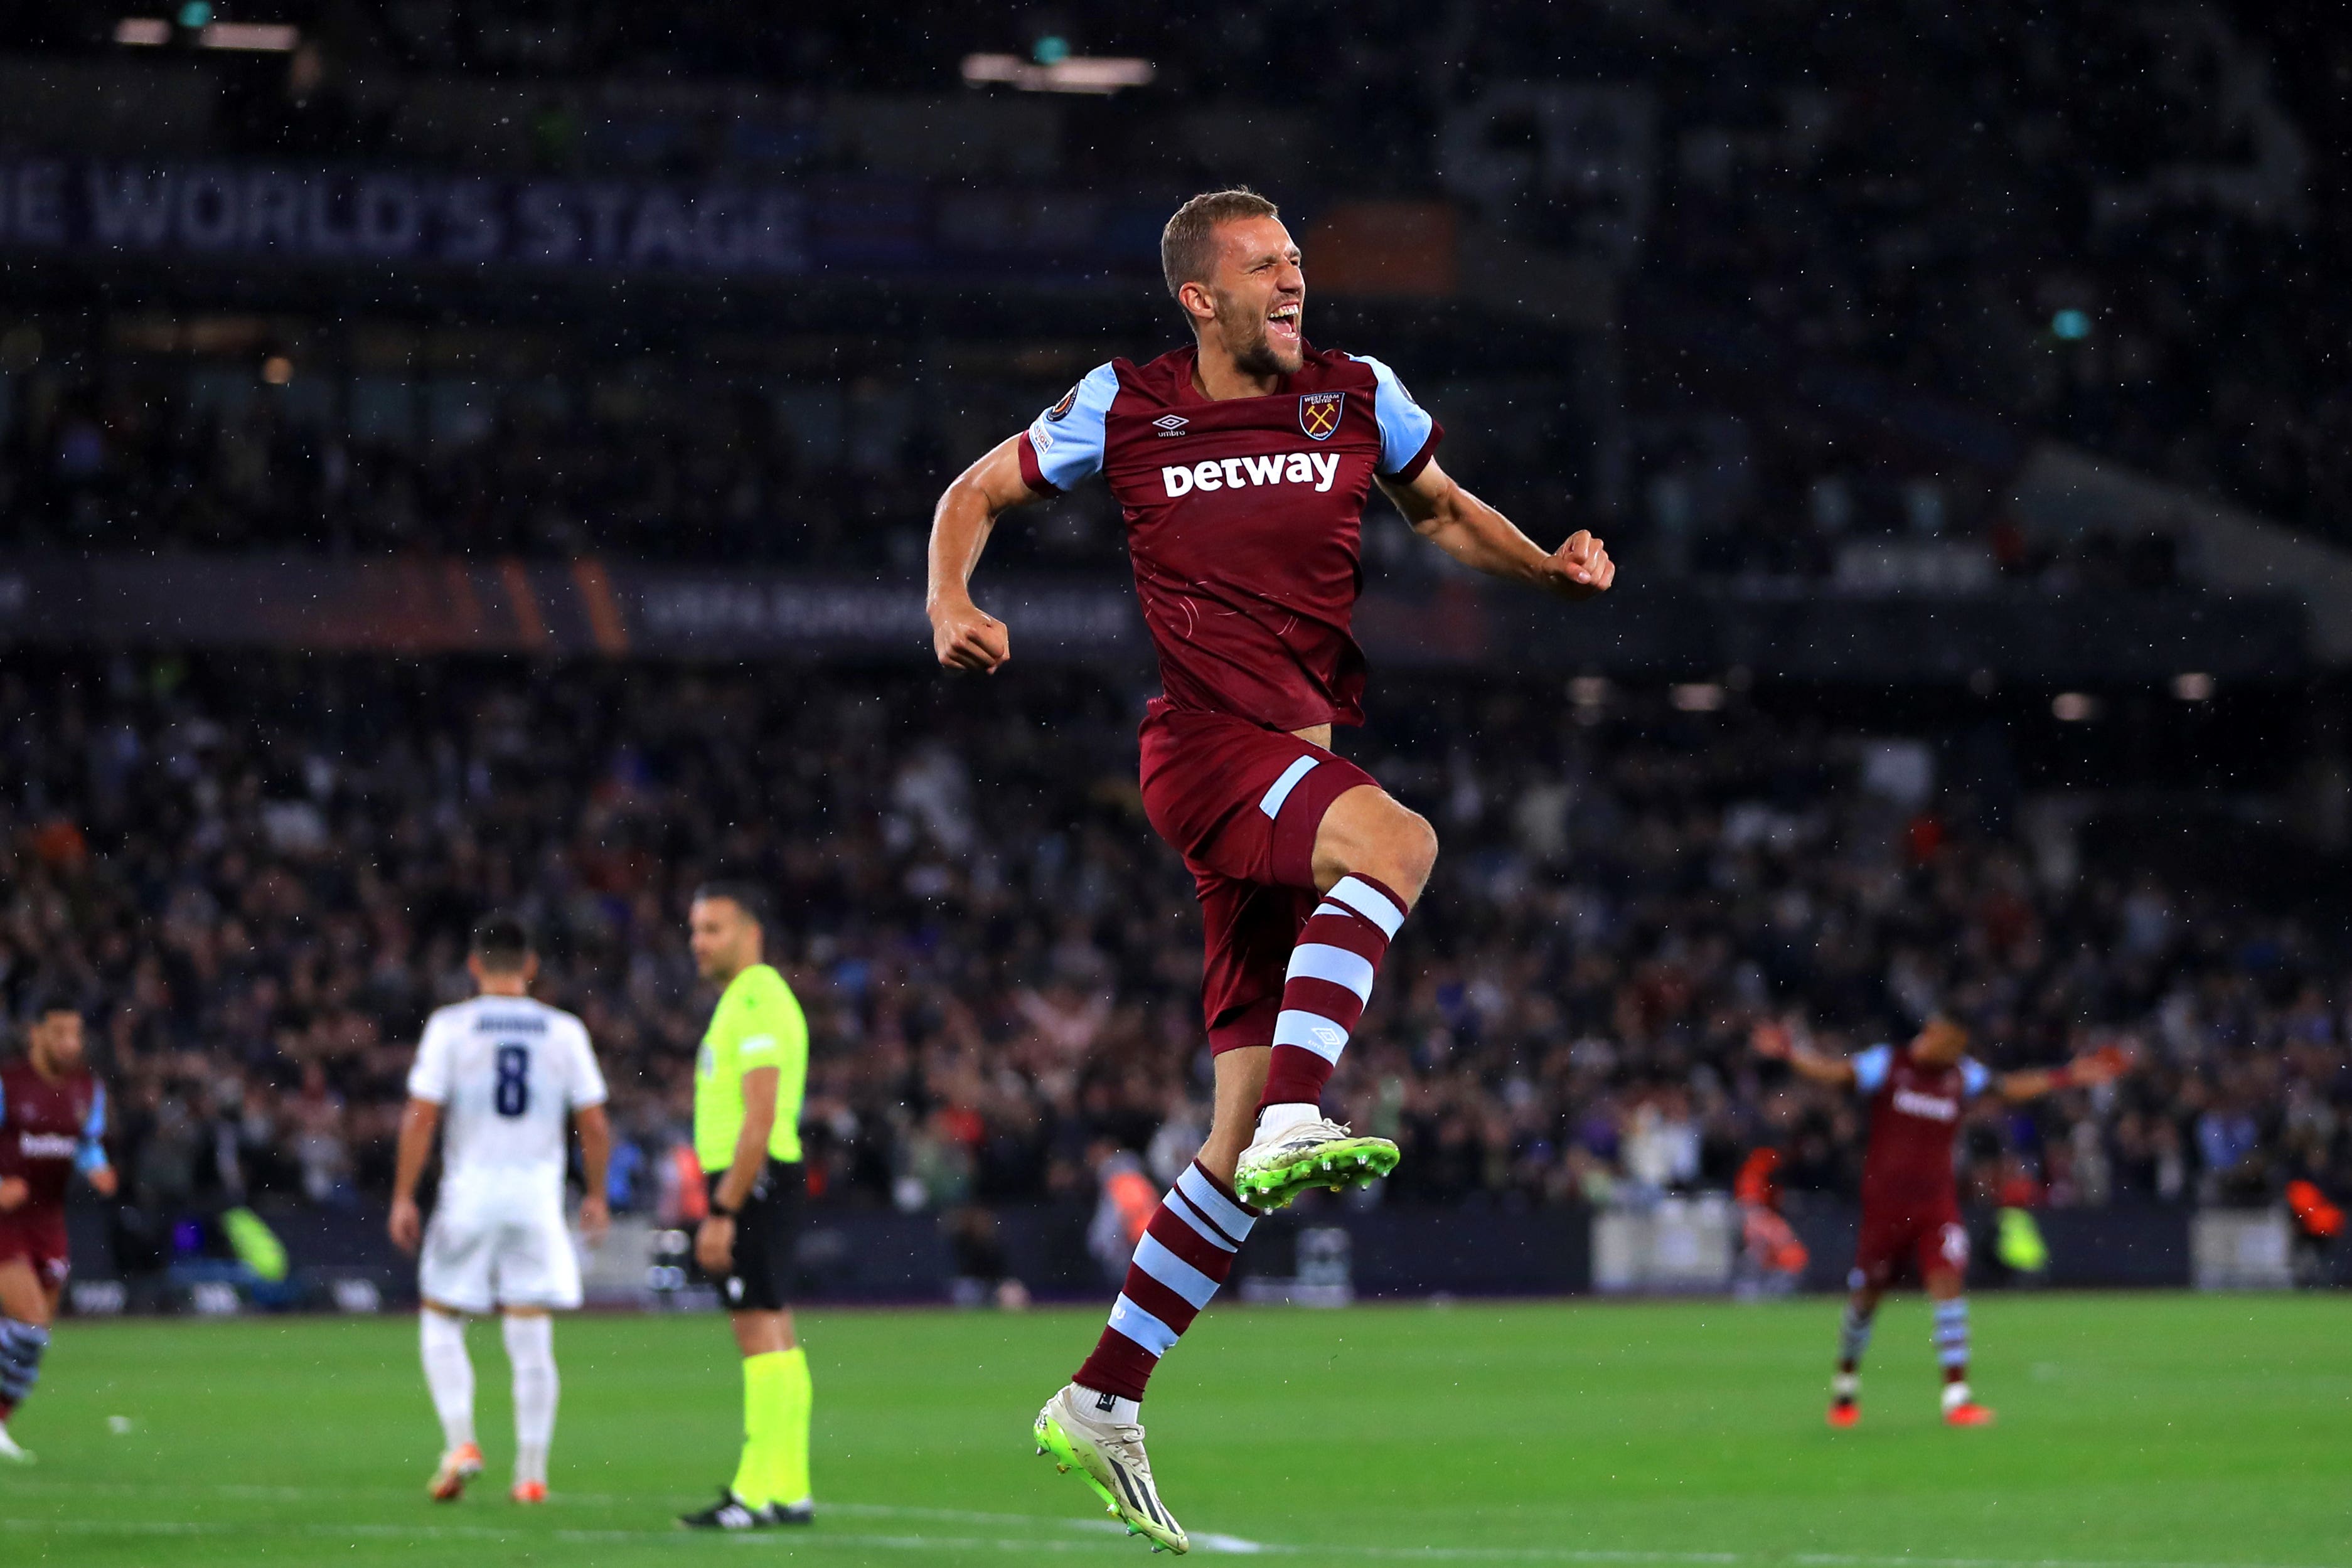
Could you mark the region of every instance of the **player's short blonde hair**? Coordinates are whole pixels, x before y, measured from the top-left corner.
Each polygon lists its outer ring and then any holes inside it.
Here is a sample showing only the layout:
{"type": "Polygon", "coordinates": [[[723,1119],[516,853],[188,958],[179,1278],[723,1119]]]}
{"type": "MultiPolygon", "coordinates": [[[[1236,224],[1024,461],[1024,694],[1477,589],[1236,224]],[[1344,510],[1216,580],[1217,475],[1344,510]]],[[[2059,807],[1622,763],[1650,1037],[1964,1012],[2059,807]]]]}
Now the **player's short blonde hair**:
{"type": "Polygon", "coordinates": [[[1160,244],[1163,276],[1170,294],[1175,298],[1187,281],[1207,281],[1213,268],[1215,257],[1215,230],[1220,224],[1254,218],[1279,216],[1276,204],[1247,187],[1236,187],[1198,193],[1181,205],[1164,227],[1160,244]]]}

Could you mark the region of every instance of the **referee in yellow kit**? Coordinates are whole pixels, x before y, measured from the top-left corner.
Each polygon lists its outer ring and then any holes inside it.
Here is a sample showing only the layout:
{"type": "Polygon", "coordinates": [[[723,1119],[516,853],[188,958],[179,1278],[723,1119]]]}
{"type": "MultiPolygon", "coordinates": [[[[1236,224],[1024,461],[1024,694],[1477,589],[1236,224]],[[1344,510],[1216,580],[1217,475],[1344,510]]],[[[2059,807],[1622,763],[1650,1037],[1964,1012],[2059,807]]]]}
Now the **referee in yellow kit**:
{"type": "Polygon", "coordinates": [[[701,977],[724,988],[698,1051],[696,1073],[694,1146],[709,1188],[709,1214],[695,1237],[695,1260],[723,1290],[743,1364],[745,1439],[736,1477],[714,1504],[679,1519],[692,1529],[750,1530],[808,1523],[813,1517],[809,1459],[812,1385],[804,1351],[798,1344],[789,1304],[793,1256],[803,1183],[798,1125],[806,1082],[807,1031],[803,1011],[781,974],[762,959],[764,905],[757,889],[740,882],[713,882],[697,890],[689,908],[690,946],[701,977]]]}

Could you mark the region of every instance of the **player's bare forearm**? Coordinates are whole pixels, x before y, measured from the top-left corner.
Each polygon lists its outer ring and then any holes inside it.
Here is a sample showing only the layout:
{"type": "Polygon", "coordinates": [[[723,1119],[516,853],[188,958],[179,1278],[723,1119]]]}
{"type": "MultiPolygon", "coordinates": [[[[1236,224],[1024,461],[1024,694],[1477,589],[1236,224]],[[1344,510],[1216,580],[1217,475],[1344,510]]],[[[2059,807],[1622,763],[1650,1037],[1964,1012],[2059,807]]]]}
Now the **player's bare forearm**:
{"type": "Polygon", "coordinates": [[[610,1215],[606,1186],[612,1145],[611,1124],[605,1108],[600,1104],[575,1108],[574,1118],[581,1143],[583,1191],[579,1212],[580,1228],[584,1239],[592,1245],[599,1243],[609,1231],[610,1215]]]}
{"type": "Polygon", "coordinates": [[[731,1212],[740,1207],[755,1184],[764,1164],[776,1114],[780,1071],[774,1068],[759,1068],[745,1073],[742,1082],[746,1113],[727,1173],[720,1185],[717,1199],[718,1206],[731,1212]]]}
{"type": "Polygon", "coordinates": [[[392,1240],[404,1251],[414,1251],[421,1239],[422,1227],[414,1196],[430,1154],[441,1108],[432,1102],[411,1097],[404,1106],[397,1145],[394,1189],[386,1228],[392,1240]]]}
{"type": "Polygon", "coordinates": [[[1785,1060],[1798,1074],[1812,1082],[1832,1086],[1850,1086],[1855,1082],[1854,1070],[1850,1061],[1823,1054],[1806,1045],[1794,1045],[1785,1060]]]}
{"type": "Polygon", "coordinates": [[[1762,1059],[1784,1062],[1799,1075],[1813,1082],[1833,1086],[1848,1086],[1855,1082],[1854,1070],[1849,1060],[1822,1053],[1800,1036],[1801,1025],[1769,1019],[1756,1026],[1751,1035],[1751,1049],[1762,1059]]]}
{"type": "Polygon", "coordinates": [[[2070,1089],[2096,1087],[2112,1082],[2131,1068],[2137,1048],[2129,1041],[2117,1041],[2076,1057],[2060,1068],[2004,1073],[1995,1083],[1996,1092],[2004,1100],[2015,1104],[2070,1089]]]}
{"type": "Polygon", "coordinates": [[[1996,1085],[2001,1098],[2012,1103],[2023,1103],[2076,1086],[2081,1082],[2071,1069],[2020,1071],[2002,1075],[1996,1085]]]}
{"type": "Polygon", "coordinates": [[[928,553],[927,612],[933,626],[935,653],[945,668],[992,673],[1009,659],[1009,638],[1003,624],[979,609],[971,599],[968,585],[1000,514],[1035,497],[1022,476],[1017,435],[1003,442],[958,476],[944,492],[936,508],[928,553]]]}
{"type": "Polygon", "coordinates": [[[1545,551],[1497,509],[1468,492],[1432,460],[1409,482],[1381,481],[1381,487],[1417,532],[1460,562],[1488,576],[1533,585],[1572,601],[1591,598],[1613,585],[1616,569],[1602,542],[1586,530],[1578,530],[1556,551],[1545,551]]]}
{"type": "Polygon", "coordinates": [[[411,1098],[404,1108],[398,1138],[394,1189],[395,1201],[414,1203],[415,1195],[431,1150],[441,1109],[431,1102],[411,1098]]]}
{"type": "Polygon", "coordinates": [[[2052,1091],[2049,1073],[2037,1071],[2008,1073],[2000,1076],[1995,1082],[1995,1092],[2000,1099],[2012,1104],[2029,1103],[2052,1091]]]}

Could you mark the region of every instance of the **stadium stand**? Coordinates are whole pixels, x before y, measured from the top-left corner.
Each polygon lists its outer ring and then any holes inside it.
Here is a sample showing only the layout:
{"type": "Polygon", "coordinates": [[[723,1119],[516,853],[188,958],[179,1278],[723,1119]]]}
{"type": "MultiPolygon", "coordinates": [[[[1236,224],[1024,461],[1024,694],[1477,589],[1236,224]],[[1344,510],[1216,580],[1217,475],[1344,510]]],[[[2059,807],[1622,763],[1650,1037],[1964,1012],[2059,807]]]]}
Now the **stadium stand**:
{"type": "Polygon", "coordinates": [[[1197,27],[1183,6],[1085,19],[1064,47],[1151,59],[1160,92],[1102,101],[960,98],[947,65],[969,50],[1030,48],[1051,22],[1003,6],[801,7],[787,36],[744,17],[592,4],[278,8],[309,29],[308,66],[131,59],[106,46],[116,15],[98,5],[43,7],[24,30],[26,70],[68,56],[100,72],[148,71],[185,112],[91,133],[42,114],[58,89],[20,96],[8,143],[83,150],[110,137],[148,155],[349,159],[487,173],[929,182],[1158,196],[1237,172],[1270,145],[1318,187],[1282,193],[1304,209],[1329,192],[1451,200],[1496,234],[1598,256],[1627,286],[1626,325],[1636,333],[1698,309],[1735,313],[1809,352],[1832,355],[2338,538],[2346,492],[2341,382],[2324,354],[2342,319],[2330,262],[2344,247],[2337,69],[2344,46],[2317,12],[2284,3],[2218,8],[1993,4],[1954,16],[1906,5],[1822,16],[1780,2],[1588,6],[1569,29],[1545,4],[1339,11],[1318,0],[1265,0],[1197,27]],[[1220,141],[1206,129],[1213,111],[1244,130],[1220,141]],[[1352,42],[1335,55],[1320,43],[1338,25],[1352,42]]]}
{"type": "MultiPolygon", "coordinates": [[[[2319,885],[2346,846],[2339,684],[2289,610],[2212,588],[2326,589],[2284,568],[2231,578],[2168,517],[2221,498],[2344,544],[2343,214],[2337,37],[2296,5],[1979,7],[1617,5],[1346,7],[1303,0],[1088,17],[1068,47],[1150,58],[1160,85],[1103,100],[966,91],[951,70],[965,51],[1042,47],[1025,10],[807,4],[789,31],[726,10],[453,0],[379,7],[279,5],[304,45],[282,59],[113,46],[119,7],[37,7],[0,64],[0,250],[19,289],[0,319],[0,599],[7,878],[0,965],[11,1003],[61,984],[100,1009],[102,1059],[123,1082],[124,1170],[156,1215],[252,1191],[341,1206],[381,1194],[406,1046],[483,906],[520,901],[552,946],[551,998],[583,1010],[611,1056],[635,1203],[657,1207],[694,1024],[677,898],[721,866],[772,883],[817,1029],[812,1155],[832,1201],[926,1211],[1089,1196],[1105,1143],[1141,1147],[1201,1116],[1190,890],[1135,817],[1132,664],[1070,650],[974,695],[896,664],[670,664],[777,649],[648,636],[639,579],[679,568],[673,608],[725,575],[907,591],[940,485],[1103,358],[1169,340],[1150,244],[1173,197],[1234,176],[1267,183],[1308,237],[1317,341],[1378,348],[1448,423],[1447,464],[1535,530],[1592,516],[1648,597],[1572,645],[1496,616],[1456,686],[1397,627],[1444,643],[1467,596],[1383,513],[1367,526],[1370,584],[1423,593],[1369,632],[1384,708],[1367,753],[1445,837],[1431,921],[1415,922],[1341,1082],[1355,1115],[1408,1145],[1396,1202],[1547,1207],[1724,1186],[1756,1143],[1781,1144],[1799,1193],[1851,1185],[1853,1113],[1746,1063],[1747,1024],[1786,1007],[1850,1044],[1956,998],[2005,1065],[2043,1061],[2108,1028],[2146,1040],[2149,1071],[1970,1129],[1973,1193],[2082,1207],[2268,1200],[2298,1177],[2352,1190],[2340,898],[2319,885]],[[71,601],[98,625],[41,622],[60,582],[195,559],[231,568],[395,566],[508,588],[520,648],[654,657],[607,664],[390,656],[407,625],[342,642],[267,605],[270,652],[183,652],[100,591],[71,601]],[[797,215],[791,244],[713,256],[596,233],[743,190],[797,215]],[[2156,500],[2087,517],[2038,508],[2021,476],[2056,447],[2134,466],[2156,500]],[[415,215],[479,198],[509,221],[492,254],[415,215]],[[562,257],[517,248],[537,202],[580,225],[562,257]],[[2220,670],[2228,740],[2145,719],[2210,698],[2220,670]],[[1402,231],[1434,240],[1349,276],[1339,259],[1402,231]],[[1883,666],[1875,692],[1777,688],[1883,666]],[[585,615],[557,604],[531,572],[578,577],[585,615]],[[2215,834],[2233,853],[2149,853],[2215,834]]],[[[1008,530],[990,566],[1115,592],[1118,521],[1101,495],[1073,496],[1008,530]]]]}
{"type": "MultiPolygon", "coordinates": [[[[383,1189],[411,1036],[427,1008],[461,991],[464,930],[485,905],[523,909],[551,952],[546,995],[586,1018],[605,1054],[640,1207],[680,1129],[697,1021],[679,915],[684,892],[717,867],[751,872],[776,889],[791,971],[813,1014],[810,1158],[832,1200],[919,1209],[1087,1194],[1097,1138],[1139,1147],[1202,1116],[1193,916],[1182,872],[1140,833],[1131,773],[1132,695],[1090,674],[1010,676],[977,695],[877,673],[808,685],[725,671],[177,659],[52,662],[0,677],[11,783],[0,828],[12,851],[0,963],[10,995],[73,994],[95,1009],[123,1104],[121,1162],[142,1205],[161,1217],[265,1191],[343,1205],[383,1189]]],[[[1859,1045],[1948,998],[1978,1024],[1995,1063],[2041,1062],[2113,1030],[2144,1040],[2149,1069],[2119,1087],[1971,1124],[1969,1177],[1983,1198],[2066,1207],[2267,1198],[2299,1176],[2340,1192],[2352,1178],[2352,1030],[2338,1005],[2347,956],[2308,915],[2159,862],[2118,821],[2075,822],[1966,732],[1899,744],[1746,706],[1683,714],[1653,697],[1581,713],[1528,687],[1488,690],[1469,724],[1454,692],[1423,682],[1402,691],[1368,750],[1377,769],[1446,832],[1434,903],[1340,1081],[1355,1116],[1406,1143],[1396,1202],[1605,1203],[1629,1191],[1722,1187],[1759,1142],[1788,1147],[1790,1186],[1839,1189],[1852,1179],[1853,1108],[1761,1076],[1744,1051],[1751,1021],[1790,1009],[1859,1045]]]]}

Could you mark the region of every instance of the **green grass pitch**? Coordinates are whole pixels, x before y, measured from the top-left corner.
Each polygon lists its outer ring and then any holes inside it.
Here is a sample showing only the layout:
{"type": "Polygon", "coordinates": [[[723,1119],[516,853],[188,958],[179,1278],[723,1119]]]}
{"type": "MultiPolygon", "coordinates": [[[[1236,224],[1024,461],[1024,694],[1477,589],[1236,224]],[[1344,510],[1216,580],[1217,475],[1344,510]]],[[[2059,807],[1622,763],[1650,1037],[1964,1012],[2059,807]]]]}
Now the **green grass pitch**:
{"type": "MultiPolygon", "coordinates": [[[[1990,1431],[1941,1428],[1924,1303],[1900,1300],[1883,1312],[1857,1432],[1831,1433],[1821,1419],[1836,1303],[1517,1304],[1211,1311],[1169,1360],[1149,1411],[1156,1471],[1199,1556],[1244,1552],[1297,1565],[1404,1562],[1816,1568],[2077,1568],[2095,1564],[2352,1568],[2352,1325],[2340,1298],[1989,1296],[1976,1301],[1977,1389],[2001,1415],[1990,1431]]],[[[525,1511],[504,1500],[510,1446],[504,1359],[493,1326],[472,1331],[488,1475],[461,1504],[436,1508],[421,1490],[438,1443],[405,1319],[67,1323],[16,1432],[42,1462],[0,1471],[0,1563],[13,1564],[672,1564],[764,1555],[819,1564],[1143,1563],[1144,1545],[1109,1531],[1085,1486],[1032,1456],[1027,1425],[1097,1333],[1097,1311],[1010,1316],[918,1312],[806,1313],[815,1378],[819,1525],[805,1532],[690,1538],[669,1522],[730,1472],[740,1406],[725,1326],[717,1317],[581,1317],[558,1329],[564,1388],[549,1507],[525,1511]]]]}

